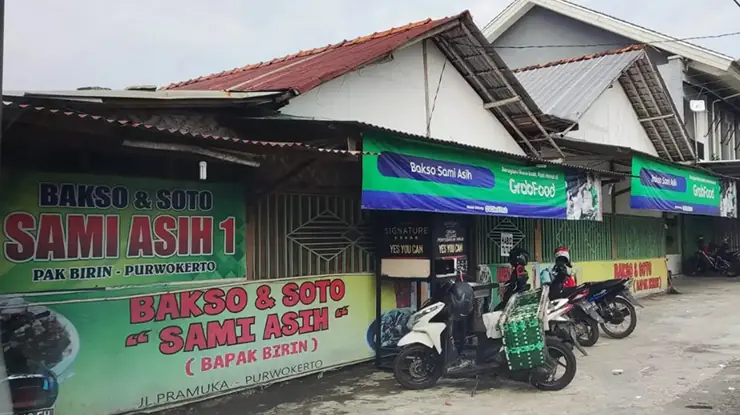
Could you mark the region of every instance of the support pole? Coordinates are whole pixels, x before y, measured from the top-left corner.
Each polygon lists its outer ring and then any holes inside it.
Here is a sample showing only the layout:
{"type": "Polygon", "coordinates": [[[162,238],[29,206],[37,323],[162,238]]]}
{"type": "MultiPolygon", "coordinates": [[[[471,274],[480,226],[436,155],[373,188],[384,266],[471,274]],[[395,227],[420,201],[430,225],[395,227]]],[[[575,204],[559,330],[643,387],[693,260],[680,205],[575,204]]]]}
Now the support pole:
{"type": "MultiPolygon", "coordinates": [[[[2,87],[3,78],[4,48],[4,28],[5,6],[5,0],[0,0],[0,101],[2,101],[3,88],[2,87]]],[[[2,141],[3,129],[2,125],[4,104],[0,103],[0,174],[2,171],[2,141]]]]}

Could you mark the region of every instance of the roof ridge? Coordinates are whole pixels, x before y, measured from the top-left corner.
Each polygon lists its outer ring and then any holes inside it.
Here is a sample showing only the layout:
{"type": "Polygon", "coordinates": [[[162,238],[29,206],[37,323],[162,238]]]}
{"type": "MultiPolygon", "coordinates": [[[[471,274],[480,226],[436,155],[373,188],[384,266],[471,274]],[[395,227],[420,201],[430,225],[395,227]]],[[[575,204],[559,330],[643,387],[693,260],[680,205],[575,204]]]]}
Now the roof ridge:
{"type": "Polygon", "coordinates": [[[517,73],[533,70],[562,65],[600,58],[606,56],[620,54],[634,51],[643,50],[647,47],[643,44],[635,44],[629,46],[617,49],[601,52],[588,54],[576,57],[568,58],[529,66],[515,69],[512,69],[512,72],[517,73]]]}
{"type": "Polygon", "coordinates": [[[183,81],[171,83],[161,88],[163,90],[189,85],[198,82],[214,79],[228,75],[258,68],[264,67],[294,59],[312,56],[334,49],[344,46],[354,45],[407,31],[430,23],[436,20],[450,19],[452,15],[438,19],[427,18],[423,20],[408,23],[402,26],[393,27],[389,29],[367,35],[359,36],[353,39],[347,40],[346,39],[339,42],[321,47],[303,50],[267,61],[254,64],[249,64],[239,67],[190,79],[183,81]]]}

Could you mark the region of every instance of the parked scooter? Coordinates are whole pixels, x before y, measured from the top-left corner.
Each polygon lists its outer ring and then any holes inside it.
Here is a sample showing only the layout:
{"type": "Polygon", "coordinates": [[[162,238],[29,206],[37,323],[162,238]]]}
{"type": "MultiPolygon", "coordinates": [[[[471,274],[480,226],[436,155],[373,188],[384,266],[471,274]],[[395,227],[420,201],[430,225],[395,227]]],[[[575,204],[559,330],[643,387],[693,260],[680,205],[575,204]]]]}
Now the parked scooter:
{"type": "MultiPolygon", "coordinates": [[[[526,370],[510,371],[503,345],[503,335],[497,325],[507,309],[484,313],[482,319],[486,330],[485,334],[479,333],[474,358],[470,360],[455,347],[453,335],[456,326],[472,312],[474,292],[471,286],[463,281],[456,281],[445,285],[444,301],[433,303],[415,313],[409,320],[410,331],[397,344],[402,348],[394,362],[394,375],[402,386],[409,389],[423,389],[433,387],[441,377],[465,377],[489,374],[529,383],[541,390],[560,390],[569,385],[576,373],[576,359],[571,347],[553,335],[545,338],[546,360],[544,365],[526,370]],[[560,366],[566,370],[561,376],[556,375],[560,366]]],[[[547,327],[549,318],[562,318],[561,311],[548,308],[542,321],[547,327]]],[[[549,306],[548,294],[549,287],[543,287],[540,308],[549,306]]],[[[505,300],[511,305],[519,293],[514,292],[505,300]]]]}
{"type": "Polygon", "coordinates": [[[712,272],[731,277],[736,277],[738,274],[737,270],[740,264],[734,251],[729,250],[729,241],[724,241],[722,246],[718,247],[711,243],[707,244],[701,235],[696,242],[698,246],[695,255],[688,259],[684,265],[685,272],[693,276],[703,275],[712,272]]]}
{"type": "Polygon", "coordinates": [[[740,251],[732,249],[728,237],[724,237],[721,244],[717,250],[716,255],[733,265],[737,265],[740,264],[740,251]]]}
{"type": "MultiPolygon", "coordinates": [[[[546,327],[546,333],[558,338],[571,348],[576,347],[583,355],[587,355],[586,351],[578,345],[580,342],[576,340],[578,329],[571,317],[573,305],[585,297],[585,291],[584,295],[573,302],[569,301],[564,302],[552,301],[560,299],[549,294],[550,304],[548,314],[548,320],[553,322],[546,327]]],[[[529,278],[526,268],[529,258],[529,254],[525,249],[518,248],[511,251],[509,257],[512,270],[509,280],[503,284],[503,293],[502,300],[494,310],[495,311],[503,310],[514,294],[527,292],[532,288],[528,282],[529,278]]],[[[550,284],[551,279],[547,279],[541,286],[548,286],[548,292],[554,288],[550,284]]],[[[598,326],[596,328],[598,332],[598,326]]]]}
{"type": "Polygon", "coordinates": [[[637,317],[635,305],[641,308],[645,308],[634,298],[630,291],[632,278],[628,278],[592,283],[586,283],[579,286],[575,289],[588,289],[589,293],[586,301],[596,306],[596,311],[604,321],[600,325],[601,329],[610,337],[616,339],[620,339],[628,337],[635,329],[637,324],[637,317]],[[629,321],[625,328],[621,328],[625,321],[629,321]]]}
{"type": "Polygon", "coordinates": [[[551,284],[550,295],[550,300],[567,299],[573,306],[569,313],[570,319],[575,328],[575,337],[581,346],[590,347],[596,344],[600,336],[598,325],[605,322],[597,311],[597,307],[592,303],[588,301],[589,288],[583,287],[577,288],[572,273],[572,265],[567,247],[559,247],[554,251],[555,263],[552,269],[543,269],[540,273],[540,285],[551,284]]]}

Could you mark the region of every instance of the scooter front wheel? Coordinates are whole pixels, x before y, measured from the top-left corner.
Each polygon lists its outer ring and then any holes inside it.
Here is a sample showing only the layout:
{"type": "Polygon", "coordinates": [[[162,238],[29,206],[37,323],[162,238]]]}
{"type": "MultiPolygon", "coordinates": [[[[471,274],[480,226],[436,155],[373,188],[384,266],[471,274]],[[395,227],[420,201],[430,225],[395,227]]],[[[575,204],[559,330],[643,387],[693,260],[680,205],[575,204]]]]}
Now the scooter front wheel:
{"type": "Polygon", "coordinates": [[[535,388],[545,391],[558,391],[563,389],[569,385],[574,378],[577,371],[577,363],[576,358],[572,350],[559,340],[552,338],[547,338],[547,349],[550,359],[550,372],[547,379],[532,379],[531,383],[535,388]],[[562,370],[562,376],[557,374],[562,370]]]}
{"type": "Polygon", "coordinates": [[[396,379],[402,387],[413,390],[427,389],[436,385],[443,372],[443,366],[442,357],[433,349],[418,343],[405,346],[395,358],[393,368],[394,375],[396,379]]]}

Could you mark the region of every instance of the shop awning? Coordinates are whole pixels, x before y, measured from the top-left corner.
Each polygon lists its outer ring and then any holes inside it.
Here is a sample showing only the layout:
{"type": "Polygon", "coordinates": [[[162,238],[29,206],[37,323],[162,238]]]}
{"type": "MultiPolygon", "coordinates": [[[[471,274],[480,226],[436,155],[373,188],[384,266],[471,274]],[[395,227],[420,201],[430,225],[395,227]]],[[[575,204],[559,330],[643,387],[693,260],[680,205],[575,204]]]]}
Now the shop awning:
{"type": "MultiPolygon", "coordinates": [[[[243,118],[245,125],[250,126],[262,123],[269,126],[278,127],[282,125],[311,126],[315,135],[336,135],[339,130],[351,135],[355,135],[373,131],[400,138],[432,144],[448,146],[462,150],[470,150],[480,154],[486,154],[493,157],[501,157],[532,165],[542,165],[557,166],[586,173],[590,172],[604,177],[621,178],[629,177],[629,174],[578,165],[566,162],[560,162],[555,160],[515,154],[466,144],[462,144],[436,138],[407,133],[402,131],[390,129],[376,125],[359,121],[347,120],[335,120],[319,119],[279,115],[277,116],[243,118]]],[[[363,147],[362,154],[374,154],[363,147]]]]}

